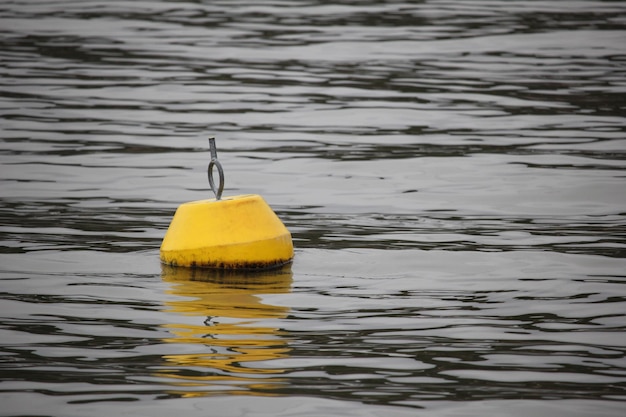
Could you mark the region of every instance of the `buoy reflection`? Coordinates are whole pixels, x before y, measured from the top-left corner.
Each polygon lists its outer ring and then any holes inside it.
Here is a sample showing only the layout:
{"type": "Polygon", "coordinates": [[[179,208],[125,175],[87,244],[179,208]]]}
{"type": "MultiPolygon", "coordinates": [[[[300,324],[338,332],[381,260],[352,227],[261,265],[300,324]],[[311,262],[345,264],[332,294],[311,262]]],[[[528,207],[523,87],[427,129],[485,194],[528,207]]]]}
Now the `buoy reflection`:
{"type": "Polygon", "coordinates": [[[176,345],[173,353],[163,356],[166,366],[154,376],[175,379],[174,385],[182,388],[174,393],[185,397],[207,395],[219,392],[258,395],[272,395],[272,391],[284,384],[280,375],[284,370],[273,367],[267,361],[285,357],[289,351],[285,333],[278,328],[267,324],[269,320],[287,317],[289,307],[264,304],[260,295],[286,293],[291,290],[292,275],[290,265],[277,270],[253,274],[170,267],[162,265],[162,278],[172,284],[168,293],[182,298],[166,302],[167,311],[180,314],[181,322],[163,325],[173,336],[162,340],[176,345]]]}

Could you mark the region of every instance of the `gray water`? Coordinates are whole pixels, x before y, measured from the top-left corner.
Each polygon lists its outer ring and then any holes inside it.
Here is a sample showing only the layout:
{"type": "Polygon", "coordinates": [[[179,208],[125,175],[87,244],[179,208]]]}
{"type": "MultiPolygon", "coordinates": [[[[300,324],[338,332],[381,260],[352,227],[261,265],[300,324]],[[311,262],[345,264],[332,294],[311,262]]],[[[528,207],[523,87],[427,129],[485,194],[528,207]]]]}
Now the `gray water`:
{"type": "Polygon", "coordinates": [[[177,412],[190,416],[623,416],[626,405],[626,4],[618,1],[320,1],[23,1],[4,1],[0,6],[0,286],[0,414],[4,416],[169,416],[177,412]],[[219,276],[213,272],[170,269],[159,265],[159,246],[176,208],[184,202],[212,198],[206,176],[209,136],[214,136],[226,175],[224,195],[261,194],[292,232],[296,253],[292,266],[261,276],[219,276]]]}

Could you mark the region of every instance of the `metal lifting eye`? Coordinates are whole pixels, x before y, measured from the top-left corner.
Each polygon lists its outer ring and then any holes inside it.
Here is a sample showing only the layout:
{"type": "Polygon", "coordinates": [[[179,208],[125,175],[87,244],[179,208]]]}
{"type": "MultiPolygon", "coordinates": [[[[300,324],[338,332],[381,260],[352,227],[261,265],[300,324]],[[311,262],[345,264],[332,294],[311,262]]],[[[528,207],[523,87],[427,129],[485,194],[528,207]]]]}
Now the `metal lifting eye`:
{"type": "Polygon", "coordinates": [[[224,174],[223,169],[221,164],[217,158],[217,152],[214,137],[209,137],[210,148],[211,156],[211,160],[208,166],[208,178],[211,189],[215,195],[216,200],[220,201],[224,186],[224,174]],[[219,185],[216,190],[215,183],[213,177],[213,167],[216,166],[218,170],[219,178],[219,185]]]}

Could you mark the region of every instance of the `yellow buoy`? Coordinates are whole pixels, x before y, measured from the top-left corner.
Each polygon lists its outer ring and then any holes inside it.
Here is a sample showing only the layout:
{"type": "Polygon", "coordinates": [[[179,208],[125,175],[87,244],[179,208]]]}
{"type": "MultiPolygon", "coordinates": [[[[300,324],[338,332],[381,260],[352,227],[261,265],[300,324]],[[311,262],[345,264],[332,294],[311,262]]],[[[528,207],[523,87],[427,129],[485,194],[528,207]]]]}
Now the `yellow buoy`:
{"type": "Polygon", "coordinates": [[[212,157],[208,172],[211,187],[216,194],[216,198],[189,202],[178,207],[161,245],[160,258],[164,264],[175,266],[226,269],[264,269],[281,266],[291,261],[294,254],[291,234],[261,196],[251,194],[220,198],[223,187],[223,172],[216,156],[214,139],[210,138],[212,157]],[[220,176],[219,190],[216,190],[212,177],[212,166],[217,166],[220,176]]]}

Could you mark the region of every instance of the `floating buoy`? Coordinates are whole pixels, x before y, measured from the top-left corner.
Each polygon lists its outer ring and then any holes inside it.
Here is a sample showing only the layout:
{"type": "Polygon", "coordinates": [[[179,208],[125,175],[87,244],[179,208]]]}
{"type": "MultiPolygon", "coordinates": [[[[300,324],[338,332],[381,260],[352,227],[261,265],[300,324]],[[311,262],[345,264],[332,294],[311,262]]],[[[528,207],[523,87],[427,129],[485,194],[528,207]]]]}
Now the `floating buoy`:
{"type": "Polygon", "coordinates": [[[161,262],[167,265],[196,268],[259,270],[278,267],[289,263],[294,255],[292,239],[289,231],[261,196],[253,194],[233,196],[222,198],[224,183],[224,175],[222,167],[217,158],[214,138],[209,138],[211,153],[211,159],[208,169],[208,179],[215,198],[184,203],[178,207],[161,244],[160,253],[161,262]],[[213,167],[218,168],[219,182],[217,188],[213,178],[213,167]]]}

